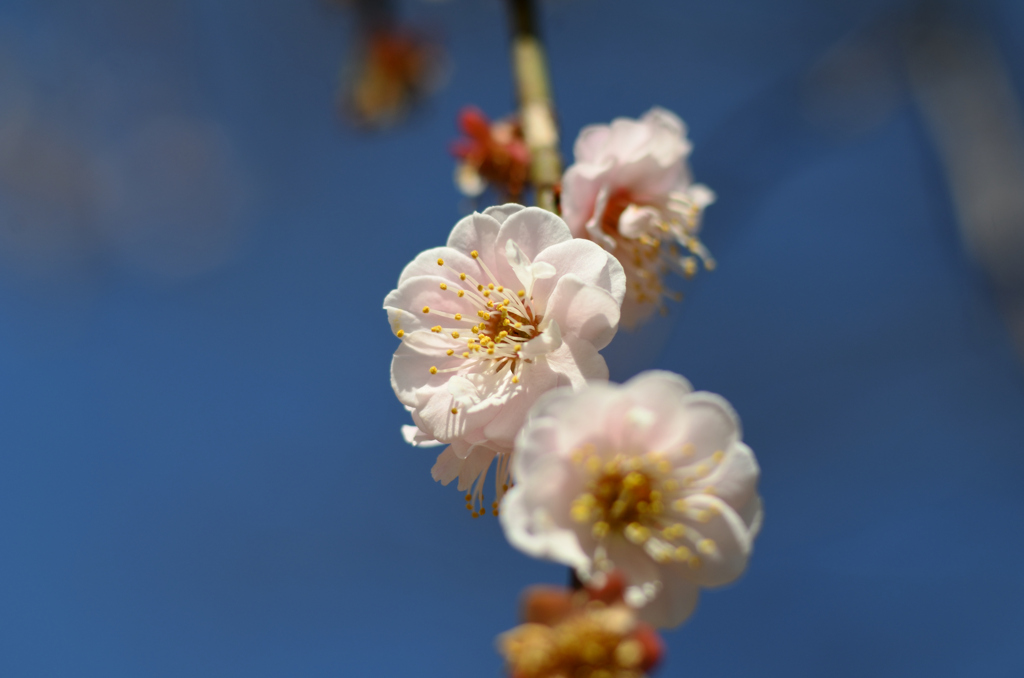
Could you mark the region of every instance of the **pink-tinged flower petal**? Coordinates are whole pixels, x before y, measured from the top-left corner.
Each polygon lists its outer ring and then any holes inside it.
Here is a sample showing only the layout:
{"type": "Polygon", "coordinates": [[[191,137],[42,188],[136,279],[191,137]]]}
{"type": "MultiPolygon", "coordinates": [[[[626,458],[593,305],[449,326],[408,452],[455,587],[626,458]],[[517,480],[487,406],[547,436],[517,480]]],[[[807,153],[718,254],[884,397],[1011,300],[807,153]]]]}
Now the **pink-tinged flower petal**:
{"type": "Polygon", "coordinates": [[[450,247],[437,247],[423,251],[409,264],[403,270],[399,280],[399,286],[410,278],[421,276],[439,276],[451,283],[458,283],[458,272],[465,272],[475,274],[479,267],[477,263],[467,254],[450,247]],[[439,259],[448,265],[446,266],[436,264],[439,259]]]}
{"type": "Polygon", "coordinates": [[[589,125],[581,130],[574,145],[574,155],[577,161],[592,162],[597,162],[607,144],[611,129],[606,125],[589,125]]]}
{"type": "Polygon", "coordinates": [[[738,511],[757,498],[757,482],[760,475],[760,469],[751,449],[741,442],[726,448],[723,459],[711,473],[693,486],[695,492],[699,492],[706,488],[713,488],[714,494],[738,511]]]}
{"type": "Polygon", "coordinates": [[[626,290],[626,278],[621,264],[611,255],[601,247],[587,240],[575,239],[549,247],[537,256],[536,261],[551,264],[557,272],[553,278],[536,283],[534,295],[547,297],[551,295],[560,278],[570,272],[586,284],[596,286],[611,294],[617,305],[621,305],[626,290]]]}
{"type": "MultiPolygon", "coordinates": [[[[724,398],[715,394],[704,392],[696,392],[687,396],[680,416],[681,422],[679,444],[693,446],[687,457],[693,463],[702,461],[719,451],[724,452],[740,440],[741,433],[739,420],[734,410],[724,398]]],[[[666,450],[672,454],[676,450],[666,450]]]]}
{"type": "Polygon", "coordinates": [[[632,378],[626,383],[632,406],[643,408],[651,413],[651,422],[639,433],[648,449],[670,452],[680,445],[680,441],[692,426],[685,417],[679,416],[692,392],[692,387],[686,379],[674,373],[658,370],[651,370],[632,378]]]}
{"type": "Polygon", "coordinates": [[[699,600],[700,587],[686,578],[686,565],[672,564],[663,566],[661,580],[662,588],[658,596],[639,612],[639,618],[656,627],[671,628],[678,626],[691,616],[699,600]]]}
{"type": "Polygon", "coordinates": [[[540,396],[558,386],[559,375],[551,369],[544,358],[534,364],[525,366],[523,377],[517,386],[516,397],[508,400],[497,415],[492,418],[483,431],[485,436],[499,444],[511,446],[520,430],[527,413],[532,405],[540,396]]]}
{"type": "Polygon", "coordinates": [[[549,300],[546,311],[547,317],[556,320],[564,332],[590,343],[598,351],[608,345],[615,334],[619,323],[620,303],[608,292],[598,287],[587,284],[573,273],[560,278],[549,300]]]}
{"type": "Polygon", "coordinates": [[[615,535],[604,542],[608,561],[614,564],[615,569],[622,570],[627,582],[625,597],[626,602],[637,609],[647,605],[657,597],[663,587],[661,568],[642,550],[619,535],[615,535]]]}
{"type": "Polygon", "coordinates": [[[460,220],[451,231],[447,242],[447,246],[467,254],[477,250],[479,256],[488,267],[493,267],[496,255],[495,246],[496,239],[500,224],[491,216],[485,214],[473,213],[460,220]]]}
{"type": "Polygon", "coordinates": [[[600,382],[608,379],[608,367],[604,359],[593,345],[585,340],[580,340],[574,337],[563,337],[562,346],[545,357],[551,370],[559,374],[558,386],[570,386],[577,391],[595,381],[600,382]]]}
{"type": "Polygon", "coordinates": [[[401,403],[413,408],[421,408],[435,392],[444,392],[450,375],[442,371],[458,366],[458,358],[446,356],[441,348],[450,340],[430,332],[417,332],[406,337],[393,356],[391,371],[391,384],[401,403]],[[431,373],[430,367],[438,367],[436,375],[431,373]]]}
{"type": "Polygon", "coordinates": [[[476,318],[476,308],[467,297],[459,298],[452,290],[441,289],[441,285],[448,285],[450,281],[442,277],[431,275],[413,277],[405,280],[398,288],[387,295],[384,302],[392,329],[396,334],[400,330],[406,334],[419,330],[428,330],[436,325],[460,327],[465,331],[467,323],[460,323],[430,311],[440,311],[450,315],[462,314],[467,318],[476,318]]]}
{"type": "Polygon", "coordinates": [[[503,224],[510,216],[519,212],[527,207],[516,203],[507,203],[507,204],[488,207],[484,210],[483,214],[493,218],[500,224],[503,224]]]}
{"type": "Polygon", "coordinates": [[[453,451],[452,446],[448,446],[439,455],[435,464],[431,470],[432,478],[436,481],[440,482],[444,485],[450,484],[459,474],[463,465],[464,460],[458,457],[453,451]]]}
{"type": "Polygon", "coordinates": [[[560,468],[553,465],[546,472],[541,469],[531,477],[535,480],[525,489],[517,483],[502,500],[499,518],[506,534],[513,546],[533,557],[556,561],[575,568],[585,567],[589,560],[581,548],[576,533],[566,521],[567,512],[566,497],[572,495],[572,487],[565,488],[566,479],[560,468]]]}
{"type": "Polygon", "coordinates": [[[695,512],[711,512],[711,517],[705,521],[683,520],[703,536],[690,546],[701,558],[701,566],[688,569],[690,580],[704,587],[718,587],[734,581],[745,570],[752,548],[752,536],[746,524],[732,508],[716,497],[705,495],[691,495],[686,500],[695,512]]]}
{"type": "Polygon", "coordinates": [[[574,237],[583,237],[585,233],[584,226],[594,213],[598,193],[607,180],[614,166],[610,163],[598,164],[577,163],[568,169],[562,178],[562,214],[574,237]]]}
{"type": "Polygon", "coordinates": [[[477,445],[472,447],[463,462],[459,474],[458,490],[463,491],[470,489],[476,480],[487,471],[496,455],[496,451],[488,446],[477,445]]]}
{"type": "Polygon", "coordinates": [[[501,224],[495,245],[498,271],[494,271],[501,277],[507,276],[512,270],[505,256],[506,243],[512,239],[532,262],[544,249],[572,239],[572,235],[564,221],[557,215],[537,207],[527,207],[512,214],[501,224]]]}
{"type": "Polygon", "coordinates": [[[441,442],[434,439],[425,433],[416,426],[404,425],[401,428],[403,439],[409,444],[416,447],[433,447],[443,445],[441,442]]]}

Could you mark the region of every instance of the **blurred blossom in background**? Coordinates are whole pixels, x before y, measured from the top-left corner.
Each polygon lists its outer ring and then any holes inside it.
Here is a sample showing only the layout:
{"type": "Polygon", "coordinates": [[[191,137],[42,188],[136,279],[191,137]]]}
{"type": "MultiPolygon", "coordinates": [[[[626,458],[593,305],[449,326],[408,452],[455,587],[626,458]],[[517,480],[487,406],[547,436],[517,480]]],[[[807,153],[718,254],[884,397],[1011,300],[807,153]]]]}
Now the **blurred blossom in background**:
{"type": "MultiPolygon", "coordinates": [[[[0,12],[0,676],[495,676],[503,669],[494,638],[517,624],[514,601],[529,584],[565,585],[565,568],[525,558],[508,545],[495,518],[469,519],[459,494],[429,478],[436,452],[406,447],[399,430],[408,419],[387,382],[394,344],[380,303],[414,255],[441,242],[465,211],[449,149],[467,105],[500,120],[514,110],[505,6],[496,0],[362,4],[410,39],[374,62],[372,21],[354,3],[173,0],[9,1],[0,12]]],[[[1016,536],[1024,522],[1024,239],[1024,5],[1016,0],[846,1],[540,0],[565,159],[580,128],[664,106],[687,123],[694,176],[716,190],[700,234],[719,266],[679,286],[686,298],[637,334],[620,333],[606,353],[615,380],[649,368],[669,369],[733,402],[761,466],[766,525],[739,586],[707,592],[690,621],[666,635],[660,676],[1016,676],[1024,674],[1024,545],[1016,536]]]]}

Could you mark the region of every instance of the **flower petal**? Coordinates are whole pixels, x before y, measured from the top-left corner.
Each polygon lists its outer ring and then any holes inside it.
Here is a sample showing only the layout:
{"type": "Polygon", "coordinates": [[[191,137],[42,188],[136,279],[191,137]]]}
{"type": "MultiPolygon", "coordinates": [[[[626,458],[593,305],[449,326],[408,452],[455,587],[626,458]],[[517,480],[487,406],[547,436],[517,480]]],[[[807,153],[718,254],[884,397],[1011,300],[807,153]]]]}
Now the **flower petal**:
{"type": "Polygon", "coordinates": [[[401,428],[403,439],[409,444],[416,447],[433,447],[442,445],[443,443],[434,439],[416,426],[410,425],[403,425],[401,428]]]}
{"type": "Polygon", "coordinates": [[[568,497],[575,496],[573,488],[565,488],[566,478],[562,467],[549,463],[546,469],[533,475],[533,480],[527,487],[517,484],[507,493],[501,503],[499,517],[507,538],[514,547],[534,557],[555,561],[576,568],[588,568],[590,561],[580,545],[576,532],[566,521],[568,497]]]}
{"type": "Polygon", "coordinates": [[[461,284],[455,271],[462,272],[474,272],[478,269],[478,265],[471,257],[459,250],[448,247],[435,247],[422,252],[410,263],[403,270],[399,280],[399,286],[410,278],[420,276],[439,276],[456,285],[461,284]],[[450,268],[436,264],[438,259],[444,261],[450,268]]]}
{"type": "Polygon", "coordinates": [[[476,317],[477,309],[467,297],[458,297],[453,289],[442,289],[441,284],[449,285],[450,281],[443,277],[434,275],[425,275],[408,278],[395,290],[388,294],[384,301],[384,305],[394,332],[401,330],[407,334],[417,330],[428,330],[435,325],[462,327],[470,323],[452,320],[428,311],[432,310],[464,315],[467,319],[476,317]],[[429,309],[425,314],[423,308],[429,309]]]}
{"type": "Polygon", "coordinates": [[[598,287],[586,283],[574,274],[570,273],[560,278],[548,302],[545,318],[555,319],[565,332],[590,343],[599,350],[608,345],[617,331],[621,306],[610,293],[598,287]]]}
{"type": "Polygon", "coordinates": [[[683,570],[688,566],[677,564],[660,565],[659,571],[662,587],[660,594],[639,611],[639,618],[656,627],[671,628],[678,626],[691,616],[699,601],[700,587],[684,577],[683,570]]]}
{"type": "Polygon", "coordinates": [[[690,525],[702,535],[703,539],[699,540],[690,547],[701,557],[701,566],[688,570],[688,579],[704,587],[718,587],[734,581],[745,570],[752,548],[752,536],[746,524],[733,509],[717,497],[701,494],[687,497],[687,503],[695,511],[702,512],[711,511],[711,517],[705,522],[688,519],[682,522],[690,525]],[[704,548],[703,543],[712,544],[713,548],[704,548]]]}
{"type": "Polygon", "coordinates": [[[442,483],[442,485],[449,485],[459,474],[465,460],[459,458],[453,451],[452,446],[447,446],[439,455],[434,465],[431,470],[431,474],[434,480],[442,483]]]}
{"type": "Polygon", "coordinates": [[[525,209],[525,206],[515,203],[509,203],[502,205],[489,207],[484,210],[483,214],[493,218],[501,225],[507,218],[513,214],[525,209]]]}
{"type": "Polygon", "coordinates": [[[622,266],[614,256],[595,243],[587,240],[577,238],[570,241],[558,244],[546,249],[536,258],[536,262],[545,262],[554,266],[556,273],[553,278],[537,283],[534,293],[538,298],[549,298],[561,277],[572,273],[585,283],[596,286],[610,293],[617,303],[621,305],[626,289],[626,277],[622,266]]]}
{"type": "MultiPolygon", "coordinates": [[[[501,225],[495,245],[497,251],[504,253],[508,241],[513,240],[531,262],[546,248],[572,239],[572,235],[566,223],[557,215],[537,207],[527,207],[510,215],[501,225]]],[[[503,256],[498,258],[496,274],[503,279],[513,271],[503,256]]]]}
{"type": "Polygon", "coordinates": [[[713,471],[693,487],[696,492],[705,491],[707,487],[714,488],[712,493],[738,511],[756,497],[760,468],[750,448],[741,442],[726,448],[724,458],[713,471]]]}
{"type": "Polygon", "coordinates": [[[467,255],[476,250],[479,256],[487,266],[492,267],[495,259],[495,242],[500,226],[498,221],[493,217],[486,214],[474,213],[463,218],[453,227],[447,242],[447,246],[460,251],[467,255]]]}
{"type": "MultiPolygon", "coordinates": [[[[693,446],[688,455],[677,463],[697,464],[719,451],[725,452],[738,442],[741,435],[740,422],[734,410],[724,398],[715,394],[704,392],[696,392],[686,396],[679,417],[680,424],[679,445],[693,446]]],[[[670,456],[674,456],[678,449],[668,449],[670,456]]]]}

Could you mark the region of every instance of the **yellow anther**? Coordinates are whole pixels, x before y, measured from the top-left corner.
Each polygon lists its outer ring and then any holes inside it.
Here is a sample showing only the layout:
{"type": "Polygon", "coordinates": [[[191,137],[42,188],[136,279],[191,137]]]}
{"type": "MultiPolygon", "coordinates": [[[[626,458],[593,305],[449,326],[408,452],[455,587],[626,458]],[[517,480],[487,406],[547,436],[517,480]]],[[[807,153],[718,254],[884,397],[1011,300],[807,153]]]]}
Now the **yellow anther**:
{"type": "Polygon", "coordinates": [[[519,379],[517,375],[513,375],[512,382],[513,384],[519,383],[519,379]]]}
{"type": "Polygon", "coordinates": [[[465,273],[460,273],[459,276],[462,281],[466,280],[467,276],[465,273]]]}
{"type": "Polygon", "coordinates": [[[573,503],[571,510],[571,516],[574,521],[581,523],[589,522],[591,514],[591,507],[578,501],[573,503]]]}
{"type": "Polygon", "coordinates": [[[397,338],[401,338],[405,335],[404,330],[399,329],[396,333],[397,338]]]}
{"type": "Polygon", "coordinates": [[[520,298],[524,298],[526,295],[526,294],[525,290],[521,289],[517,292],[517,296],[520,298]]]}
{"type": "Polygon", "coordinates": [[[496,290],[500,293],[504,291],[504,287],[499,285],[496,290]]]}
{"type": "Polygon", "coordinates": [[[443,290],[447,290],[447,286],[446,283],[442,282],[441,284],[440,282],[440,289],[443,290]]]}
{"type": "Polygon", "coordinates": [[[610,527],[608,523],[603,521],[597,521],[592,527],[592,535],[598,539],[602,539],[607,536],[610,530],[610,527]]]}
{"type": "Polygon", "coordinates": [[[429,370],[430,374],[434,375],[437,374],[438,370],[436,366],[431,366],[429,370]]]}
{"type": "Polygon", "coordinates": [[[451,334],[452,337],[456,339],[457,339],[461,336],[460,335],[458,331],[453,331],[451,334]]]}
{"type": "Polygon", "coordinates": [[[440,266],[444,266],[444,262],[442,258],[438,258],[437,260],[437,264],[440,266]]]}
{"type": "Polygon", "coordinates": [[[448,349],[446,353],[448,356],[452,356],[454,354],[454,350],[452,349],[448,349]]]}
{"type": "Polygon", "coordinates": [[[601,460],[594,456],[592,456],[587,459],[586,464],[586,468],[590,473],[594,474],[600,471],[601,465],[601,460]]]}
{"type": "Polygon", "coordinates": [[[725,456],[725,452],[721,450],[717,450],[719,451],[714,452],[712,456],[712,460],[716,463],[721,463],[725,456]]]}
{"type": "Polygon", "coordinates": [[[702,539],[697,545],[698,550],[705,555],[713,555],[717,550],[717,546],[713,539],[702,539]]]}
{"type": "Polygon", "coordinates": [[[454,315],[454,319],[458,321],[462,319],[462,315],[459,313],[458,313],[454,315]]]}
{"type": "Polygon", "coordinates": [[[522,328],[522,323],[520,322],[516,322],[515,324],[515,328],[519,329],[522,328]]]}
{"type": "Polygon", "coordinates": [[[489,301],[486,303],[486,307],[489,308],[493,309],[494,308],[494,304],[493,301],[489,301]]]}
{"type": "Polygon", "coordinates": [[[429,306],[424,306],[422,310],[423,313],[426,314],[430,312],[430,310],[429,306]]]}
{"type": "Polygon", "coordinates": [[[464,291],[460,289],[460,290],[457,291],[457,296],[461,298],[462,297],[465,295],[464,291]]]}
{"type": "Polygon", "coordinates": [[[469,352],[463,352],[462,355],[465,358],[469,358],[469,352]]]}
{"type": "Polygon", "coordinates": [[[494,290],[495,288],[494,284],[493,283],[489,283],[487,286],[489,290],[494,290]]]}
{"type": "Polygon", "coordinates": [[[431,331],[435,333],[439,333],[442,331],[442,327],[439,325],[431,328],[431,331]]]}
{"type": "Polygon", "coordinates": [[[681,498],[673,501],[672,506],[673,510],[680,512],[685,512],[688,508],[688,504],[686,500],[681,498]]]}
{"type": "Polygon", "coordinates": [[[688,547],[684,546],[680,546],[675,549],[674,554],[675,559],[680,562],[688,562],[693,556],[692,552],[688,547]]]}
{"type": "Polygon", "coordinates": [[[706,464],[702,463],[697,466],[694,470],[694,473],[699,477],[706,475],[710,471],[710,467],[706,464]]]}
{"type": "MultiPolygon", "coordinates": [[[[490,296],[490,292],[489,290],[485,290],[482,292],[482,296],[486,298],[487,298],[490,296]]],[[[493,302],[490,302],[490,305],[493,305],[493,302]]]]}
{"type": "Polygon", "coordinates": [[[458,410],[456,407],[452,407],[451,409],[451,413],[454,414],[458,414],[458,410]]]}
{"type": "Polygon", "coordinates": [[[475,325],[471,328],[471,332],[476,333],[478,333],[480,330],[481,329],[479,325],[475,325]]]}
{"type": "Polygon", "coordinates": [[[479,257],[479,255],[478,251],[474,250],[470,252],[470,256],[475,259],[479,257]]]}
{"type": "Polygon", "coordinates": [[[650,533],[649,529],[639,523],[633,522],[626,527],[624,534],[628,540],[638,545],[645,543],[650,537],[650,533]]]}
{"type": "Polygon", "coordinates": [[[505,331],[500,331],[498,335],[498,339],[499,341],[507,336],[509,334],[505,331]]]}
{"type": "Polygon", "coordinates": [[[493,348],[489,348],[488,350],[487,348],[487,352],[489,355],[493,355],[495,351],[493,348]]]}
{"type": "Polygon", "coordinates": [[[631,471],[623,480],[623,487],[627,489],[634,489],[647,483],[647,477],[637,471],[631,471]]]}

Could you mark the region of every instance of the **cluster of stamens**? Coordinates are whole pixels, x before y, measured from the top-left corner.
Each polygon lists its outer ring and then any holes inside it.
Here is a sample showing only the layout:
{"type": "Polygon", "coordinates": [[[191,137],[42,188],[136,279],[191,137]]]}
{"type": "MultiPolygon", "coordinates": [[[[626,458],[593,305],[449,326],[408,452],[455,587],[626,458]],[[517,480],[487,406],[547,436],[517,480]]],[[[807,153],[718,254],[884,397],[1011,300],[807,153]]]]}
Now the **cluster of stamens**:
{"type": "Polygon", "coordinates": [[[683,192],[673,192],[663,205],[649,205],[626,191],[619,191],[609,198],[601,219],[601,230],[616,241],[614,252],[625,270],[628,282],[627,295],[635,302],[641,304],[656,304],[661,313],[667,313],[663,298],[681,302],[682,294],[664,287],[661,277],[670,270],[690,279],[697,275],[701,262],[708,271],[715,269],[715,261],[698,237],[703,208],[683,192]],[[629,206],[653,208],[662,217],[636,238],[625,237],[619,231],[619,220],[629,206]],[[686,248],[686,255],[681,252],[680,247],[686,248]]]}
{"type": "MultiPolygon", "coordinates": [[[[497,456],[497,467],[495,473],[495,487],[496,499],[491,504],[490,508],[493,515],[498,517],[500,501],[510,488],[511,476],[510,467],[511,453],[504,453],[497,456]]],[[[469,492],[465,494],[466,508],[474,519],[487,515],[486,501],[483,492],[484,483],[489,465],[487,469],[480,475],[469,492]]]]}
{"type": "MultiPolygon", "coordinates": [[[[440,290],[452,292],[457,298],[467,299],[478,309],[468,317],[461,313],[451,313],[426,306],[422,308],[422,313],[435,315],[444,319],[444,323],[433,326],[431,331],[465,343],[462,351],[452,348],[445,352],[450,357],[459,356],[473,366],[499,373],[507,368],[512,376],[512,384],[519,383],[523,364],[531,361],[520,357],[519,353],[526,342],[539,335],[540,316],[534,316],[525,290],[512,291],[499,283],[475,250],[470,254],[479,264],[489,280],[485,285],[466,273],[457,271],[441,259],[436,262],[457,276],[461,284],[441,282],[440,290]]],[[[466,363],[442,370],[432,365],[430,373],[466,371],[466,363]]],[[[452,414],[458,414],[458,407],[452,407],[452,414]]]]}
{"type": "MultiPolygon", "coordinates": [[[[712,539],[706,538],[694,524],[707,523],[717,514],[713,507],[697,508],[687,497],[695,493],[715,494],[712,486],[696,487],[724,457],[724,452],[718,451],[704,461],[675,469],[663,453],[649,452],[639,455],[601,455],[591,446],[575,451],[572,461],[582,467],[588,479],[583,492],[572,502],[571,513],[574,522],[590,526],[591,533],[599,542],[618,534],[641,548],[658,563],[676,562],[685,563],[695,569],[702,565],[701,555],[709,556],[717,553],[717,545],[712,539]]],[[[692,457],[695,451],[691,443],[681,449],[682,458],[692,457]]]]}
{"type": "Polygon", "coordinates": [[[532,623],[517,627],[500,638],[499,649],[505,656],[513,675],[523,678],[641,678],[644,674],[646,647],[632,635],[634,623],[632,612],[620,605],[607,607],[596,601],[554,626],[532,623]]]}

